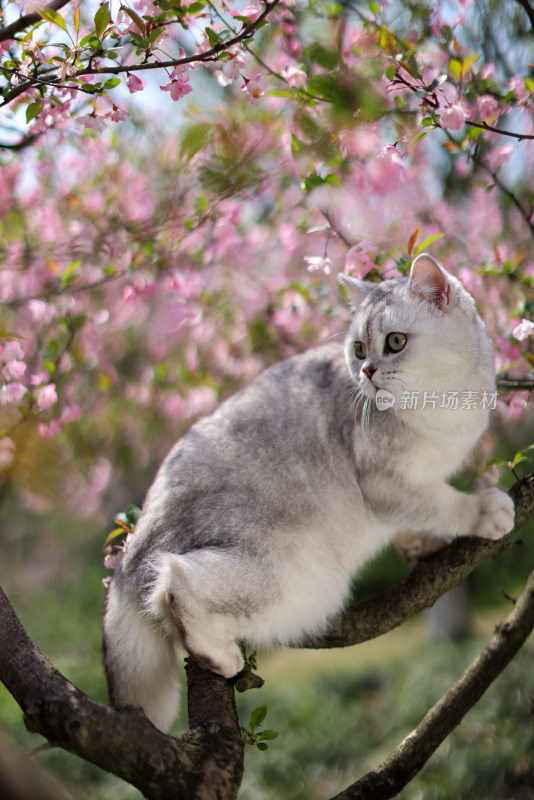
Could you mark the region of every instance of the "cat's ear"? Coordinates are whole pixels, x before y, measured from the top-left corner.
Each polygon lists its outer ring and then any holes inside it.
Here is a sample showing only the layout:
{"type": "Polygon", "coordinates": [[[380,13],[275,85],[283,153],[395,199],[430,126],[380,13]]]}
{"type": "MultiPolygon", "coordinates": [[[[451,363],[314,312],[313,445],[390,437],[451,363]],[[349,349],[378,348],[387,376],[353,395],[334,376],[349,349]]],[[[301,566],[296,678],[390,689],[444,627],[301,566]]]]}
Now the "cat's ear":
{"type": "Polygon", "coordinates": [[[338,275],[337,280],[338,284],[346,289],[348,293],[348,298],[351,305],[355,308],[359,306],[366,298],[376,285],[371,282],[361,280],[342,273],[338,275]]]}
{"type": "Polygon", "coordinates": [[[409,279],[409,288],[416,295],[435,304],[439,307],[444,310],[451,305],[453,286],[452,282],[448,280],[448,275],[434,258],[428,254],[424,253],[417,256],[414,260],[411,267],[409,279]]]}

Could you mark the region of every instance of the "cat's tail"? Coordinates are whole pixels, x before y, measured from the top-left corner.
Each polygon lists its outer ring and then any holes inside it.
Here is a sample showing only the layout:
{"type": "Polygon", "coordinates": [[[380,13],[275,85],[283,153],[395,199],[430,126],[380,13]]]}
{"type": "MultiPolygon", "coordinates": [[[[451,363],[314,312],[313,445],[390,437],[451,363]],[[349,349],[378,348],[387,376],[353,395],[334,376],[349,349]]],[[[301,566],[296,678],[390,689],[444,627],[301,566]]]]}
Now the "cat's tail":
{"type": "Polygon", "coordinates": [[[176,650],[173,640],[159,623],[145,613],[135,598],[123,585],[119,573],[110,584],[104,618],[104,660],[111,704],[116,705],[123,703],[141,706],[148,718],[161,730],[167,732],[175,718],[179,708],[179,668],[176,650]]]}

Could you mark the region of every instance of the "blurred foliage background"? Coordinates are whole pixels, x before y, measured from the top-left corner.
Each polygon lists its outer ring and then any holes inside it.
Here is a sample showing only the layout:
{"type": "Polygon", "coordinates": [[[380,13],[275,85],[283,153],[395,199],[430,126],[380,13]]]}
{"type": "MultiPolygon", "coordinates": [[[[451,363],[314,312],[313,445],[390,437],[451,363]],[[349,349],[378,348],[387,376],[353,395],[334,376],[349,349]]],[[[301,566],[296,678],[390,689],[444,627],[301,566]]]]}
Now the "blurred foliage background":
{"type": "MultiPolygon", "coordinates": [[[[272,361],[344,331],[348,315],[335,289],[335,272],[348,269],[373,278],[407,270],[415,246],[427,239],[446,266],[470,285],[496,345],[499,369],[518,375],[532,374],[533,343],[514,341],[512,322],[534,320],[532,222],[534,148],[529,140],[503,150],[503,140],[474,129],[443,131],[421,106],[442,71],[469,113],[477,118],[477,97],[493,99],[501,126],[532,133],[534,42],[525,3],[512,1],[410,3],[304,2],[285,6],[283,24],[266,28],[254,45],[265,64],[265,96],[251,105],[238,80],[224,90],[213,75],[191,75],[196,92],[186,109],[171,103],[162,109],[157,77],[120,132],[76,135],[58,126],[26,153],[2,153],[0,160],[0,329],[22,333],[28,374],[57,385],[60,410],[78,403],[84,414],[54,437],[40,436],[38,424],[52,424],[57,408],[35,413],[34,389],[28,386],[24,419],[12,435],[15,457],[2,451],[0,562],[2,584],[27,630],[60,671],[94,698],[107,701],[101,657],[101,615],[105,597],[102,545],[117,512],[141,502],[162,457],[185,427],[272,361]],[[416,90],[393,93],[386,87],[396,46],[405,57],[411,41],[417,51],[408,55],[416,90]],[[306,73],[300,87],[279,77],[289,62],[306,73]],[[22,304],[19,293],[44,302],[38,307],[22,304]],[[478,54],[465,76],[457,70],[478,54]]],[[[520,534],[525,543],[478,568],[465,583],[463,637],[442,636],[436,615],[425,614],[374,642],[333,652],[278,650],[258,656],[265,687],[238,698],[243,725],[255,707],[267,704],[266,726],[281,733],[265,753],[248,747],[242,799],[324,800],[370,769],[406,735],[474,657],[511,606],[500,590],[514,597],[534,563],[534,523],[520,534]]],[[[401,796],[407,800],[527,800],[534,797],[534,644],[530,642],[401,796]]],[[[477,456],[455,483],[471,492],[491,455],[507,461],[534,440],[534,417],[524,392],[506,397],[477,456]]],[[[75,800],[104,800],[139,797],[132,788],[63,751],[41,751],[35,759],[63,781],[75,800]]],[[[380,592],[404,576],[408,568],[392,549],[368,566],[353,588],[356,602],[380,592]]],[[[0,686],[0,728],[26,752],[42,742],[24,731],[21,710],[0,686]]],[[[510,486],[516,478],[506,467],[486,473],[484,480],[510,486]]],[[[2,433],[14,422],[3,405],[2,433]]],[[[529,460],[516,469],[519,477],[534,466],[529,460]]],[[[259,68],[249,52],[247,70],[259,68]]],[[[183,714],[175,731],[187,727],[183,714]]]]}

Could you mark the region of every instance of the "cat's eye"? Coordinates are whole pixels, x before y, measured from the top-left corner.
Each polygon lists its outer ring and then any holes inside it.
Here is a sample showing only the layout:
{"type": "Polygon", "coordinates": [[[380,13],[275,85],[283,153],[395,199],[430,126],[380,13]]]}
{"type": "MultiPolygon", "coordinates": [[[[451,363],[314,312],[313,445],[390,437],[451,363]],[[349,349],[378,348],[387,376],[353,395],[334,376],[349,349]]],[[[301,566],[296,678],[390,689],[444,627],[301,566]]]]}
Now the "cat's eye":
{"type": "Polygon", "coordinates": [[[400,352],[405,346],[407,342],[407,337],[405,334],[397,332],[391,332],[386,338],[386,352],[400,352]]]}
{"type": "Polygon", "coordinates": [[[355,341],[353,346],[354,348],[354,353],[357,359],[364,359],[366,356],[366,347],[364,343],[360,341],[355,341]]]}

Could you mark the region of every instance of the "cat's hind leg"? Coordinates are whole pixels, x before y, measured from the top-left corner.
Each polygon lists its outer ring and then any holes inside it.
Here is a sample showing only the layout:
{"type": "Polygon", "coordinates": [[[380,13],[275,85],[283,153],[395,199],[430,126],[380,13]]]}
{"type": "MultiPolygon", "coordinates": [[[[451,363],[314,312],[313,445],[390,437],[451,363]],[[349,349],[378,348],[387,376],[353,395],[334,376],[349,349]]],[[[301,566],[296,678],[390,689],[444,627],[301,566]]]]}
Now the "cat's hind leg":
{"type": "Polygon", "coordinates": [[[156,569],[157,576],[147,602],[147,610],[151,616],[165,620],[166,627],[173,627],[190,655],[202,666],[227,678],[233,677],[244,668],[244,658],[240,647],[239,602],[235,595],[236,589],[236,574],[232,566],[232,557],[208,548],[181,555],[166,553],[160,555],[156,569]]]}

